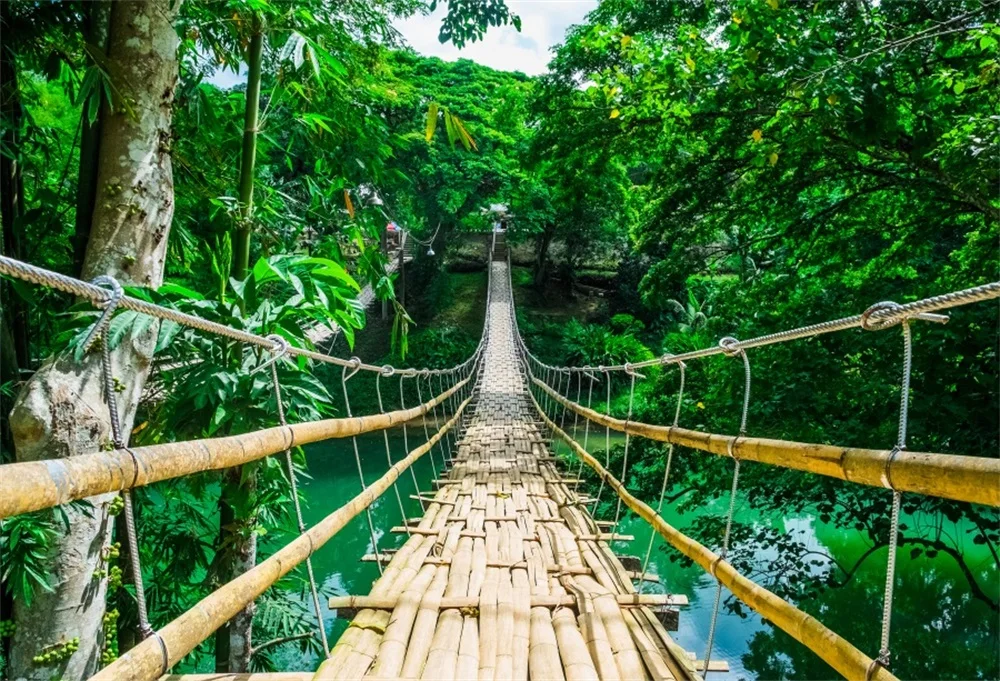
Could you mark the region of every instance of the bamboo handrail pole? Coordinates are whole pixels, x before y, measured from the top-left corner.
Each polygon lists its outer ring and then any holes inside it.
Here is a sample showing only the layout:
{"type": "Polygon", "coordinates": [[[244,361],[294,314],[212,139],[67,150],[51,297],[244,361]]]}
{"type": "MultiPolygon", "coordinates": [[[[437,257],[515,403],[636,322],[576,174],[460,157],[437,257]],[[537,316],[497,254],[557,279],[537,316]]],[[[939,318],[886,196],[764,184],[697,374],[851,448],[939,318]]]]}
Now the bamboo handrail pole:
{"type": "Polygon", "coordinates": [[[424,444],[414,450],[348,503],[329,515],[269,558],[237,578],[227,583],[180,616],[124,654],[116,661],[91,677],[91,681],[112,681],[125,678],[135,681],[153,681],[190,652],[236,614],[335,535],[351,520],[360,514],[391,486],[394,481],[424,454],[457,423],[469,399],[460,404],[456,414],[424,444]],[[168,659],[164,660],[161,640],[168,659]]]}
{"type": "MultiPolygon", "coordinates": [[[[728,562],[721,560],[718,555],[670,525],[649,506],[634,496],[593,457],[574,441],[545,415],[532,395],[533,405],[550,428],[615,491],[628,506],[655,529],[668,542],[687,557],[712,574],[740,600],[811,650],[844,677],[853,681],[865,679],[872,660],[846,640],[806,613],[739,573],[728,562]]],[[[872,681],[896,681],[896,677],[886,668],[877,665],[871,676],[872,681]]]]}
{"type": "Polygon", "coordinates": [[[382,414],[323,420],[270,428],[234,436],[169,443],[87,454],[65,458],[0,464],[0,519],[63,504],[77,499],[134,488],[169,479],[206,471],[224,469],[243,464],[298,446],[328,439],[339,438],[386,429],[422,415],[463,386],[463,382],[429,401],[411,408],[382,414]]]}
{"type": "Polygon", "coordinates": [[[567,400],[537,378],[531,380],[548,394],[585,418],[618,431],[728,457],[730,445],[736,458],[818,474],[860,484],[992,506],[1000,506],[1000,459],[946,454],[899,451],[891,461],[892,451],[844,447],[760,438],[726,436],[667,426],[658,426],[613,418],[567,400]]]}

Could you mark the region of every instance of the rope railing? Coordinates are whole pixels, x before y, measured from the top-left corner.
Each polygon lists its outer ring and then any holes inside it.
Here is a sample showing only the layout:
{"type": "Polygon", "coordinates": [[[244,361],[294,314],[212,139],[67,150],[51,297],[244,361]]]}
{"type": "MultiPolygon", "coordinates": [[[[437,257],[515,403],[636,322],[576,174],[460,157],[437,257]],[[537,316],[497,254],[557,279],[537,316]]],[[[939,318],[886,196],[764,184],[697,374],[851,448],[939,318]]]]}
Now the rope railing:
{"type": "MultiPolygon", "coordinates": [[[[121,308],[128,309],[160,319],[172,321],[186,327],[228,338],[271,351],[276,349],[275,339],[244,331],[127,295],[117,297],[114,291],[94,283],[87,282],[4,256],[0,256],[0,273],[27,282],[61,291],[87,300],[102,309],[112,302],[121,308]]],[[[300,357],[347,368],[377,373],[383,371],[384,366],[366,363],[356,358],[347,359],[291,345],[277,349],[289,356],[300,357]]],[[[466,366],[474,359],[471,357],[460,365],[445,369],[396,368],[395,373],[407,376],[452,374],[457,368],[466,366]]]]}
{"type": "Polygon", "coordinates": [[[329,419],[274,427],[239,435],[102,451],[65,458],[0,464],[0,519],[52,507],[75,500],[109,492],[116,492],[205,471],[220,470],[255,461],[291,448],[330,439],[343,438],[386,429],[422,416],[460,390],[469,382],[468,376],[443,393],[415,407],[378,414],[346,418],[329,419]]]}
{"type": "MultiPolygon", "coordinates": [[[[915,319],[945,323],[949,318],[932,312],[1000,297],[1000,281],[901,305],[891,302],[877,303],[860,315],[771,334],[746,341],[725,337],[715,347],[618,366],[553,367],[539,360],[528,349],[519,332],[514,333],[530,387],[537,386],[542,405],[529,389],[528,393],[537,411],[554,436],[565,441],[573,453],[597,472],[603,489],[605,484],[673,546],[712,575],[718,585],[704,668],[707,679],[716,615],[723,586],[728,587],[734,596],[810,649],[848,679],[894,679],[890,667],[889,638],[901,493],[908,492],[1000,507],[1000,459],[905,451],[908,398],[911,365],[910,322],[915,319]],[[804,612],[738,572],[726,559],[740,464],[745,459],[892,490],[889,552],[879,654],[873,659],[804,612]],[[901,325],[904,339],[903,379],[898,442],[891,450],[873,450],[746,437],[745,431],[750,388],[750,367],[745,350],[857,327],[867,330],[879,330],[901,325]],[[558,405],[580,416],[626,435],[626,448],[630,434],[664,442],[679,445],[731,458],[735,464],[725,536],[718,555],[666,523],[659,513],[629,493],[615,477],[556,423],[558,405]],[[632,395],[637,368],[676,364],[684,371],[686,361],[720,354],[743,359],[745,367],[744,400],[740,431],[737,436],[724,436],[678,428],[676,417],[672,426],[656,426],[632,421],[632,395]],[[570,399],[569,383],[564,397],[559,380],[555,389],[550,384],[550,376],[603,373],[607,381],[613,371],[624,371],[630,378],[629,414],[625,421],[610,417],[610,384],[608,390],[608,412],[603,414],[570,399]],[[545,401],[551,407],[552,417],[548,417],[545,401]]],[[[511,311],[516,331],[516,315],[511,311]]]]}
{"type": "Polygon", "coordinates": [[[594,372],[601,371],[620,372],[677,363],[723,354],[734,354],[743,350],[796,340],[854,328],[863,328],[869,330],[880,330],[890,328],[908,319],[918,319],[946,324],[948,317],[932,313],[969,304],[1000,298],[1000,282],[992,282],[975,287],[935,296],[905,304],[879,303],[860,314],[778,332],[746,340],[724,338],[717,345],[678,354],[666,354],[656,358],[639,362],[608,366],[555,367],[542,362],[525,347],[522,339],[518,338],[528,357],[542,367],[558,371],[577,372],[594,372]]]}
{"type": "Polygon", "coordinates": [[[314,553],[356,517],[366,510],[409,468],[423,456],[459,422],[471,398],[466,398],[459,406],[457,412],[424,444],[416,448],[351,500],[255,567],[217,589],[190,609],[124,654],[116,661],[91,677],[91,681],[117,681],[122,678],[137,681],[152,681],[161,677],[175,664],[271,586],[314,553]]]}
{"type": "Polygon", "coordinates": [[[897,678],[886,668],[873,665],[873,660],[848,641],[803,611],[741,574],[720,556],[670,525],[649,506],[630,493],[620,481],[555,423],[542,409],[535,397],[528,393],[543,422],[570,447],[574,454],[592,468],[606,485],[617,493],[619,498],[677,550],[711,574],[740,600],[815,653],[834,669],[848,679],[870,679],[880,681],[891,681],[897,678]]]}
{"type": "Polygon", "coordinates": [[[568,400],[532,374],[531,381],[548,396],[586,419],[616,431],[701,451],[724,457],[735,455],[739,460],[752,461],[826,476],[864,485],[904,491],[953,500],[1000,506],[1000,459],[960,455],[868,449],[760,438],[722,435],[702,432],[674,426],[662,426],[618,419],[568,400]]]}

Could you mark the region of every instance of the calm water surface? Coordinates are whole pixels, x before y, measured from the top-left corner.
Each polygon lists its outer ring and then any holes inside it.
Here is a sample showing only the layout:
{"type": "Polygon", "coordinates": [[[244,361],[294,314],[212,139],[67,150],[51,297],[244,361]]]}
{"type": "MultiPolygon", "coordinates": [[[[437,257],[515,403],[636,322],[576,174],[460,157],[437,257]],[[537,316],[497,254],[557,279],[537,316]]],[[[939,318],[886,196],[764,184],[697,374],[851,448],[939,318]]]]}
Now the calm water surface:
{"type": "MultiPolygon", "coordinates": [[[[998,678],[998,614],[971,596],[967,581],[954,561],[911,559],[900,557],[892,632],[895,672],[903,679],[998,678]]],[[[813,654],[753,613],[744,618],[723,610],[719,616],[713,659],[726,659],[731,670],[728,674],[714,673],[710,677],[719,681],[781,678],[824,679],[838,677],[813,654]]],[[[797,604],[870,655],[878,648],[885,561],[885,551],[866,562],[846,587],[826,590],[815,602],[797,604]]],[[[359,562],[362,555],[374,552],[363,513],[316,553],[313,566],[326,594],[367,594],[379,574],[377,564],[359,562]]],[[[351,440],[336,440],[307,446],[311,479],[303,484],[310,506],[304,511],[309,526],[359,493],[360,487],[351,440]]],[[[689,596],[690,606],[681,610],[679,630],[672,634],[683,647],[703,658],[716,586],[698,566],[682,567],[671,560],[658,537],[649,568],[672,592],[689,596]]],[[[738,512],[741,520],[800,533],[810,544],[849,565],[869,547],[857,532],[843,532],[807,517],[763,518],[742,502],[738,512]]],[[[380,549],[400,547],[406,536],[388,533],[392,526],[403,524],[396,497],[391,489],[371,507],[380,549]]],[[[368,483],[387,470],[383,437],[377,432],[357,438],[368,483]]],[[[994,560],[986,548],[968,542],[964,552],[966,561],[996,597],[1000,590],[994,560]]],[[[616,552],[643,556],[652,531],[646,523],[633,516],[622,519],[621,532],[635,536],[634,542],[615,544],[616,552]]],[[[421,514],[420,504],[408,496],[416,492],[408,472],[397,482],[408,516],[421,514]]],[[[327,629],[332,646],[349,623],[324,608],[327,629]]],[[[431,490],[432,463],[426,455],[415,466],[418,481],[424,492],[431,490]]],[[[691,523],[692,515],[680,516],[672,509],[665,509],[664,519],[682,529],[691,523]]],[[[389,435],[394,462],[403,455],[402,433],[397,431],[389,435]]],[[[423,443],[422,428],[409,428],[411,448],[423,443]]],[[[288,659],[289,664],[313,665],[318,662],[314,659],[288,659]]],[[[591,441],[590,446],[596,455],[605,443],[591,441]]],[[[440,466],[439,452],[434,450],[436,465],[440,466]]],[[[655,585],[649,591],[664,589],[655,585]]]]}

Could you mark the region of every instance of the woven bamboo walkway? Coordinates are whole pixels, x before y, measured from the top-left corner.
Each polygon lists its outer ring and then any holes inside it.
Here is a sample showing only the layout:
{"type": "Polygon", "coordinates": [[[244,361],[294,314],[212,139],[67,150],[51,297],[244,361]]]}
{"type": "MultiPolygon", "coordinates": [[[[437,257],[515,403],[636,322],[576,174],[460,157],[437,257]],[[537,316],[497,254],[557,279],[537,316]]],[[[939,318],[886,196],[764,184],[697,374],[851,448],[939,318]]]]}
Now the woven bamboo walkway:
{"type": "Polygon", "coordinates": [[[650,607],[639,606],[631,575],[613,553],[602,530],[558,470],[528,393],[515,345],[507,264],[493,261],[488,343],[475,408],[461,433],[452,466],[405,544],[395,553],[367,599],[357,598],[360,609],[314,679],[683,679],[695,679],[694,662],[673,641],[650,607]]]}

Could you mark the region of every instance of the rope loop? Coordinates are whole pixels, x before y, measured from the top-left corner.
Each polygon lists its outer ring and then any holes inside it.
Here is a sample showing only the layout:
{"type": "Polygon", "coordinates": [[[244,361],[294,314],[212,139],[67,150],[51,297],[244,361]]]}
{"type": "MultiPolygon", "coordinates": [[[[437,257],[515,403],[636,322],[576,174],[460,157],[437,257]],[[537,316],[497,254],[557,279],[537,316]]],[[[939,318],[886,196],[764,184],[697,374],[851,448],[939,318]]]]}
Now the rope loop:
{"type": "Polygon", "coordinates": [[[396,370],[394,366],[387,364],[382,366],[380,370],[380,374],[385,377],[391,377],[396,374],[396,370]]]}
{"type": "Polygon", "coordinates": [[[290,345],[285,338],[277,334],[271,334],[265,337],[274,344],[270,351],[272,356],[249,372],[249,375],[253,375],[265,369],[278,361],[289,353],[290,345]]]}
{"type": "Polygon", "coordinates": [[[124,297],[124,290],[118,280],[109,275],[101,275],[92,280],[91,284],[108,289],[110,293],[109,297],[102,305],[103,311],[91,329],[83,343],[83,351],[88,352],[98,336],[103,333],[109,323],[112,316],[124,297]]]}
{"type": "Polygon", "coordinates": [[[348,360],[348,364],[343,367],[342,376],[342,381],[345,382],[354,377],[360,370],[362,362],[357,356],[353,356],[348,360]],[[348,374],[348,368],[352,369],[348,374]]]}
{"type": "Polygon", "coordinates": [[[872,315],[878,312],[885,311],[898,311],[903,307],[894,301],[882,301],[874,304],[864,311],[860,317],[860,325],[863,330],[871,331],[882,330],[898,324],[904,321],[902,317],[897,318],[891,317],[884,319],[871,319],[872,315]]]}
{"type": "Polygon", "coordinates": [[[744,351],[740,346],[740,341],[734,337],[730,336],[727,336],[719,340],[718,345],[726,356],[731,357],[739,356],[744,351]]]}
{"type": "Polygon", "coordinates": [[[891,466],[897,456],[901,451],[905,450],[905,446],[896,445],[891,450],[886,460],[882,477],[882,481],[887,488],[893,491],[897,491],[891,479],[891,466]]]}

